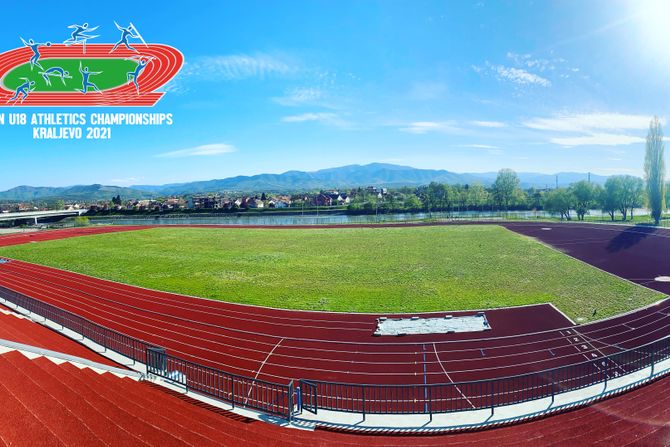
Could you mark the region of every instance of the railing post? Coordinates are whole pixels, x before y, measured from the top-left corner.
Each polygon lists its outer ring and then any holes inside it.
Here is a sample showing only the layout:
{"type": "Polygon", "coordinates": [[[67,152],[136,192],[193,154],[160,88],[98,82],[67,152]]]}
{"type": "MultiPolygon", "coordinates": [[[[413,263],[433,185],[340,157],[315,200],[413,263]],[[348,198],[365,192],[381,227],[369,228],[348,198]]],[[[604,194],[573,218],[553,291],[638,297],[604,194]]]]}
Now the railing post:
{"type": "Polygon", "coordinates": [[[432,387],[425,385],[423,385],[427,387],[428,404],[429,418],[430,416],[429,421],[432,422],[433,420],[432,401],[432,387]]]}
{"type": "Polygon", "coordinates": [[[312,394],[313,398],[313,402],[314,414],[316,415],[318,411],[318,398],[317,385],[315,384],[314,383],[312,388],[313,392],[312,394]]]}
{"type": "Polygon", "coordinates": [[[652,348],[650,358],[651,356],[651,370],[650,377],[653,377],[654,375],[655,361],[655,350],[656,349],[652,348]]]}
{"type": "Polygon", "coordinates": [[[605,368],[604,373],[605,377],[604,382],[604,387],[603,394],[607,389],[609,373],[609,358],[607,355],[605,358],[605,368]]]}
{"type": "Polygon", "coordinates": [[[232,409],[235,409],[235,376],[232,376],[231,379],[231,401],[232,409]]]}
{"type": "Polygon", "coordinates": [[[492,380],[488,383],[490,383],[490,402],[491,416],[495,415],[494,414],[495,402],[494,385],[496,381],[492,380]]]}
{"type": "Polygon", "coordinates": [[[293,380],[291,380],[288,386],[288,422],[291,423],[293,414],[293,400],[294,384],[293,380]]]}
{"type": "Polygon", "coordinates": [[[551,375],[551,404],[553,405],[555,401],[556,387],[556,370],[552,368],[551,375]]]}
{"type": "Polygon", "coordinates": [[[366,386],[364,385],[363,384],[361,388],[362,392],[362,407],[363,421],[367,420],[366,419],[365,402],[366,404],[365,398],[365,394],[366,386]]]}
{"type": "Polygon", "coordinates": [[[301,415],[302,411],[302,386],[300,385],[295,388],[296,404],[296,413],[301,415]]]}

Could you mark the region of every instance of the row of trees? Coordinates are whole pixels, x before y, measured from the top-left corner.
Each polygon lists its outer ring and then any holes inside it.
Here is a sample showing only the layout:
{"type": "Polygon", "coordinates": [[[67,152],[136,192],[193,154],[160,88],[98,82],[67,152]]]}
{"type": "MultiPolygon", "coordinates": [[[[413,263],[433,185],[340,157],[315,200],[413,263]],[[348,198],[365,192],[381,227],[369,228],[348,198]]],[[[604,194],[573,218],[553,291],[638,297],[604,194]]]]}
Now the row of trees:
{"type": "Polygon", "coordinates": [[[613,176],[607,179],[604,187],[585,181],[580,181],[567,188],[557,188],[546,193],[544,199],[544,209],[549,212],[558,214],[563,218],[570,220],[572,210],[576,214],[578,220],[583,220],[587,212],[592,209],[600,209],[605,212],[614,220],[617,212],[621,214],[623,220],[627,219],[629,215],[632,220],[634,209],[644,206],[645,202],[644,187],[644,182],[639,178],[627,175],[613,176]]]}

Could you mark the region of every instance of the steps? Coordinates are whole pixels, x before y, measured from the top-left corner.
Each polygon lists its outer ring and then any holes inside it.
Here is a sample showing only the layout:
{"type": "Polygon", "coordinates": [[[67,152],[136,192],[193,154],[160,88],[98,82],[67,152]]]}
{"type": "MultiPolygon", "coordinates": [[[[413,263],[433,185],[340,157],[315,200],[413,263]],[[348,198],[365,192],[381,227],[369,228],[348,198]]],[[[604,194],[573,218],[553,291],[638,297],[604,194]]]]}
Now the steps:
{"type": "Polygon", "coordinates": [[[160,386],[107,372],[99,373],[89,368],[80,368],[68,362],[57,364],[43,356],[30,360],[17,350],[0,355],[0,441],[0,445],[128,446],[282,446],[402,446],[423,447],[444,445],[457,446],[547,446],[610,445],[638,447],[670,445],[670,378],[663,379],[627,393],[584,408],[558,414],[526,423],[467,433],[419,436],[415,435],[394,436],[341,433],[319,429],[313,432],[279,427],[221,410],[160,386]]]}

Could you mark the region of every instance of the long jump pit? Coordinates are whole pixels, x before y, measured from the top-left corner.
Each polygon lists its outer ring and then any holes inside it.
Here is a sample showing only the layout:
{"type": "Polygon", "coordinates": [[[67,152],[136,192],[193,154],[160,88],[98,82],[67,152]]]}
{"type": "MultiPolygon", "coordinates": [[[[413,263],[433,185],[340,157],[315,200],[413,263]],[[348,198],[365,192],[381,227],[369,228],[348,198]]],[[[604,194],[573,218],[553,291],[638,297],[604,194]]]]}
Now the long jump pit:
{"type": "Polygon", "coordinates": [[[375,336],[384,336],[388,335],[397,336],[429,334],[444,334],[468,332],[480,332],[492,330],[484,312],[478,312],[474,315],[455,316],[448,314],[443,317],[432,317],[424,318],[416,316],[408,318],[393,318],[381,317],[377,319],[377,328],[373,334],[375,336]]]}

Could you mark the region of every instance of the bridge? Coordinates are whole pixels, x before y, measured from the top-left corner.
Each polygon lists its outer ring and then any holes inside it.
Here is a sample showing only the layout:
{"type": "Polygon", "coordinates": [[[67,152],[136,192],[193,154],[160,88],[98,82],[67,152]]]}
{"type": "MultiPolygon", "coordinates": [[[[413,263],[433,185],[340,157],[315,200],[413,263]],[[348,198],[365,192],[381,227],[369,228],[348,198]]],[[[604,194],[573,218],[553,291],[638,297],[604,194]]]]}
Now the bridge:
{"type": "Polygon", "coordinates": [[[36,225],[38,224],[38,220],[56,221],[67,217],[78,216],[87,212],[87,209],[82,209],[78,210],[60,210],[38,211],[0,213],[0,222],[14,222],[15,225],[31,222],[36,225]]]}

